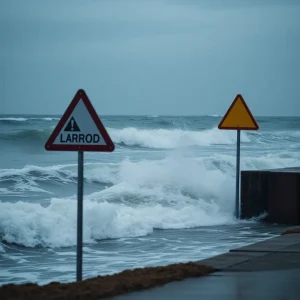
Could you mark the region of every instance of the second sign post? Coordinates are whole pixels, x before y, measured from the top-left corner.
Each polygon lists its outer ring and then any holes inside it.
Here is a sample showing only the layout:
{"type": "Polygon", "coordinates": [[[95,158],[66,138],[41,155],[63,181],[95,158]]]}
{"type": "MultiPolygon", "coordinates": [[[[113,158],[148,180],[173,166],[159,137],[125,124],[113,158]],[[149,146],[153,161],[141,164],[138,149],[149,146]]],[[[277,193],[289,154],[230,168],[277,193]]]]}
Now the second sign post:
{"type": "Polygon", "coordinates": [[[235,212],[236,218],[239,218],[240,212],[240,199],[239,201],[240,195],[240,138],[241,130],[258,130],[259,127],[251,112],[242,96],[243,95],[238,94],[224,116],[218,126],[219,129],[228,130],[237,130],[237,140],[236,163],[236,191],[235,208],[235,212]]]}

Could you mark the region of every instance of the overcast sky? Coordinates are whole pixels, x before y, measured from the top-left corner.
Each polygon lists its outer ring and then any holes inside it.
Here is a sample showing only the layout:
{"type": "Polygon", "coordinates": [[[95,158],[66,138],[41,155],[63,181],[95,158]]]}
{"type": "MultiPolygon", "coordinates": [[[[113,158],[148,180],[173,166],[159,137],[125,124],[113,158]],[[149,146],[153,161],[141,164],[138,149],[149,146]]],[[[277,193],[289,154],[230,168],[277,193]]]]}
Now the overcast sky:
{"type": "Polygon", "coordinates": [[[135,0],[0,0],[0,88],[1,92],[0,113],[21,114],[62,114],[79,88],[84,88],[97,111],[101,115],[111,114],[184,115],[224,114],[237,94],[241,92],[254,115],[300,115],[300,0],[279,0],[135,0]]]}

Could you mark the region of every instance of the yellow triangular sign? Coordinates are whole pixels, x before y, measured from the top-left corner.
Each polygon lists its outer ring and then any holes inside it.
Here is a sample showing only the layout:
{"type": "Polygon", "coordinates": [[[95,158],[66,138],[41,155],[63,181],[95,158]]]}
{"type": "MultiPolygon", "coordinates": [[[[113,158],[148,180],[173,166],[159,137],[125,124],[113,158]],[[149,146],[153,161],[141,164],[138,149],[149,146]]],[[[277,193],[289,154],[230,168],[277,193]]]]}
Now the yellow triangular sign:
{"type": "Polygon", "coordinates": [[[226,113],[218,126],[219,129],[244,130],[257,130],[260,128],[259,127],[242,96],[238,94],[226,113]]]}

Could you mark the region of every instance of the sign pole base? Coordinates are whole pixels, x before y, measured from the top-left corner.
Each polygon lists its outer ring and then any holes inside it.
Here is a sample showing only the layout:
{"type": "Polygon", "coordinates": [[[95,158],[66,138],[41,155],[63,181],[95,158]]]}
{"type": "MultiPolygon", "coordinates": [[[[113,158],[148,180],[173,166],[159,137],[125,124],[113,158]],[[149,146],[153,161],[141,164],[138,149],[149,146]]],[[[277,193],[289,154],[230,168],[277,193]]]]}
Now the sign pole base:
{"type": "Polygon", "coordinates": [[[240,203],[239,199],[240,187],[240,130],[237,130],[237,146],[236,165],[236,195],[235,210],[235,214],[237,219],[239,219],[240,211],[240,203]]]}
{"type": "Polygon", "coordinates": [[[78,151],[78,188],[77,203],[78,207],[77,212],[77,266],[76,271],[77,277],[77,281],[81,281],[82,279],[82,257],[83,225],[83,172],[84,156],[84,152],[82,151],[78,151]]]}

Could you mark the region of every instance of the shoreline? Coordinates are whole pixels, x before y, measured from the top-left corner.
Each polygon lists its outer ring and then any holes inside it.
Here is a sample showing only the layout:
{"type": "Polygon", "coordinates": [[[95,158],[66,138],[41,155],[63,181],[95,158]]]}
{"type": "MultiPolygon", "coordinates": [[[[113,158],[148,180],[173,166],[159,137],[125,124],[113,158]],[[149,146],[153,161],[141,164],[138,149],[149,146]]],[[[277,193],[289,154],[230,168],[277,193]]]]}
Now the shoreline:
{"type": "MultiPolygon", "coordinates": [[[[93,244],[85,244],[84,253],[83,278],[85,279],[100,275],[109,275],[129,269],[158,266],[166,266],[173,263],[194,262],[227,252],[233,248],[264,240],[271,237],[278,236],[286,227],[255,222],[242,222],[242,224],[219,226],[214,226],[175,230],[156,230],[151,234],[140,238],[112,239],[103,240],[93,244]],[[118,257],[123,257],[120,262],[118,257]]],[[[1,284],[34,282],[43,285],[56,281],[67,283],[76,281],[76,247],[64,248],[46,248],[25,248],[15,245],[11,250],[9,243],[0,263],[3,268],[3,275],[0,279],[1,284]],[[6,258],[11,257],[21,257],[14,261],[6,258]],[[27,261],[20,261],[25,257],[27,261]],[[46,257],[46,266],[43,258],[46,257]],[[25,255],[18,256],[20,252],[25,255]]]]}
{"type": "MultiPolygon", "coordinates": [[[[3,300],[9,299],[20,300],[31,299],[29,300],[42,299],[46,300],[63,299],[60,297],[65,297],[68,299],[98,299],[122,295],[166,285],[173,282],[180,281],[190,278],[201,277],[220,272],[237,270],[242,271],[244,265],[252,265],[252,269],[261,269],[261,267],[255,267],[255,260],[266,258],[268,254],[284,252],[283,249],[300,243],[300,228],[292,228],[282,232],[280,236],[268,238],[265,240],[236,249],[232,249],[225,253],[205,259],[193,262],[173,264],[161,267],[150,267],[127,270],[111,275],[102,276],[86,279],[80,282],[62,283],[54,282],[44,285],[39,285],[31,283],[21,284],[7,284],[0,287],[0,298],[3,300]]],[[[262,268],[265,270],[274,269],[272,263],[271,266],[262,268]]]]}

